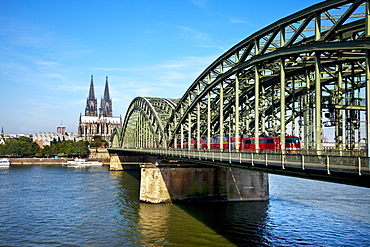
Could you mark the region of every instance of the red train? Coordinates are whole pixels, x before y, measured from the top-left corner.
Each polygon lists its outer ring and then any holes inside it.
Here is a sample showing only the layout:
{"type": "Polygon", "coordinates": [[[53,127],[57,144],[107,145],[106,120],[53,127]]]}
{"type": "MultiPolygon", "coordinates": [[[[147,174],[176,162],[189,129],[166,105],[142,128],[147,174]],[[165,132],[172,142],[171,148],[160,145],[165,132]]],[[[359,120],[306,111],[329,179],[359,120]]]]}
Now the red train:
{"type": "MultiPolygon", "coordinates": [[[[259,137],[259,148],[261,151],[268,150],[281,150],[280,139],[280,137],[259,137]]],[[[295,153],[301,150],[301,147],[300,142],[298,137],[294,136],[286,136],[285,139],[285,149],[286,151],[291,153],[295,153]]],[[[255,148],[255,139],[253,138],[244,138],[242,139],[241,148],[243,150],[250,150],[250,149],[254,150],[255,148]]]]}
{"type": "MultiPolygon", "coordinates": [[[[259,137],[259,150],[262,152],[266,151],[266,152],[274,150],[281,150],[280,137],[259,137]]],[[[224,136],[222,143],[218,137],[211,137],[211,141],[210,146],[211,149],[220,149],[220,145],[223,145],[223,149],[228,150],[228,149],[235,150],[236,148],[235,141],[235,137],[224,136]]],[[[300,142],[298,137],[294,136],[285,136],[285,146],[286,151],[291,153],[295,153],[301,150],[300,142]]],[[[239,142],[239,151],[254,151],[256,147],[255,146],[255,138],[245,138],[239,137],[237,141],[239,142]]],[[[201,138],[200,143],[200,149],[207,149],[208,147],[207,138],[201,138]]],[[[190,149],[197,149],[197,139],[191,139],[190,145],[190,149]]],[[[183,149],[188,149],[189,147],[188,139],[184,139],[183,144],[183,149]]],[[[180,139],[177,139],[177,148],[181,148],[181,143],[180,139]]],[[[171,146],[174,148],[174,145],[171,146]]]]}

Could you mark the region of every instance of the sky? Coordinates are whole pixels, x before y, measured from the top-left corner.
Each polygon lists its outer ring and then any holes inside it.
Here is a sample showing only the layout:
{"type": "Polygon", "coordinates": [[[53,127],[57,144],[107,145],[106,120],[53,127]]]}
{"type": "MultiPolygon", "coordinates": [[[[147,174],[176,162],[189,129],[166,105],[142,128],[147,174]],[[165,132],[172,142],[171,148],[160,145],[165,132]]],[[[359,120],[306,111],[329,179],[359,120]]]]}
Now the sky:
{"type": "Polygon", "coordinates": [[[278,20],[321,1],[313,0],[259,0],[134,0],[0,0],[0,125],[7,134],[31,134],[39,132],[56,132],[56,128],[62,124],[70,132],[77,132],[79,116],[84,113],[89,90],[91,74],[94,76],[95,95],[98,99],[98,106],[103,95],[106,75],[108,76],[110,93],[113,103],[113,115],[125,117],[126,111],[131,101],[138,96],[151,97],[181,98],[187,89],[203,70],[221,55],[236,44],[262,28],[278,20]]]}

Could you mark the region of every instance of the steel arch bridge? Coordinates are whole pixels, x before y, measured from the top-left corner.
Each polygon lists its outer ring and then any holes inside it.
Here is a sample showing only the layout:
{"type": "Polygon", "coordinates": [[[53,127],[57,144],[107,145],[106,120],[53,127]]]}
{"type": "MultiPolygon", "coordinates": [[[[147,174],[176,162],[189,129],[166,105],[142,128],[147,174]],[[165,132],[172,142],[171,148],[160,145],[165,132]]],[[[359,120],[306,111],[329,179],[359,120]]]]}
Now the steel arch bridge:
{"type": "MultiPolygon", "coordinates": [[[[304,149],[322,150],[323,132],[330,127],[335,137],[335,149],[340,150],[364,148],[369,151],[370,129],[370,82],[369,54],[370,50],[370,0],[328,0],[312,6],[286,17],[256,32],[231,48],[208,66],[190,86],[180,100],[137,97],[132,102],[128,109],[122,129],[115,131],[112,138],[112,147],[157,148],[168,148],[177,140],[195,140],[199,148],[201,138],[211,139],[216,136],[221,140],[226,136],[254,136],[257,153],[259,148],[258,136],[263,135],[295,135],[300,137],[304,145],[304,149]]],[[[285,139],[281,137],[281,148],[285,150],[285,139]]],[[[207,141],[208,150],[211,144],[207,141]]]]}

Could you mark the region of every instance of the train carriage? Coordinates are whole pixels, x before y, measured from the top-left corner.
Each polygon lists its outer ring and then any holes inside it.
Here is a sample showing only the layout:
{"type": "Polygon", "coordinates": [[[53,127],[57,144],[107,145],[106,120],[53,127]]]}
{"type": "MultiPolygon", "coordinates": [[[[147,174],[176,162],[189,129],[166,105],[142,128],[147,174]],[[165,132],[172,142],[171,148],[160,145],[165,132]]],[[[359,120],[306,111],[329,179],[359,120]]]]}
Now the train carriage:
{"type": "MultiPolygon", "coordinates": [[[[275,151],[281,150],[280,137],[259,137],[259,150],[262,152],[266,152],[274,150],[275,151]]],[[[295,136],[286,136],[285,139],[285,149],[287,152],[294,153],[298,152],[301,148],[299,138],[295,136]]],[[[255,142],[255,138],[244,138],[242,139],[241,150],[244,150],[242,151],[254,150],[256,149],[255,142]]]]}
{"type": "MultiPolygon", "coordinates": [[[[259,152],[277,152],[281,150],[280,137],[259,137],[259,152]]],[[[219,137],[211,137],[210,144],[210,149],[219,149],[222,145],[222,149],[227,150],[235,150],[237,147],[235,137],[231,136],[225,136],[221,142],[219,137]]],[[[298,153],[301,149],[299,138],[295,136],[285,136],[285,150],[290,153],[298,153]]],[[[237,139],[239,151],[255,151],[256,148],[255,143],[255,138],[245,138],[239,137],[237,139]]],[[[182,148],[181,145],[181,140],[177,138],[176,142],[177,148],[189,149],[189,142],[187,138],[184,138],[182,148]]],[[[200,145],[199,149],[207,149],[208,145],[207,138],[200,138],[200,145]]],[[[190,149],[198,149],[198,141],[194,138],[190,140],[190,149]]],[[[170,147],[174,148],[174,144],[170,147]]]]}

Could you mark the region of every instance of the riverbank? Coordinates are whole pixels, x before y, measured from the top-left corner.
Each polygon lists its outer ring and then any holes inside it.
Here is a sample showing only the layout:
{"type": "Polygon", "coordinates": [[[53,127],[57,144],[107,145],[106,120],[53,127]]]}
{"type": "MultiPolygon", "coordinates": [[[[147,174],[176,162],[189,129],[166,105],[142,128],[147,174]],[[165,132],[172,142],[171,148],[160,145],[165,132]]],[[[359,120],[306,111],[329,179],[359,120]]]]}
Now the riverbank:
{"type": "MultiPolygon", "coordinates": [[[[53,165],[51,166],[58,165],[62,165],[62,163],[66,163],[68,161],[73,160],[73,158],[61,158],[57,159],[51,158],[10,158],[10,161],[11,165],[53,165]]],[[[95,158],[93,159],[85,159],[88,161],[98,161],[103,163],[103,165],[109,165],[109,159],[101,158],[95,158]]]]}
{"type": "MultiPolygon", "coordinates": [[[[61,157],[57,159],[53,158],[10,158],[10,161],[11,165],[62,165],[62,163],[66,163],[67,161],[71,161],[75,159],[73,158],[65,158],[61,157]]],[[[106,148],[90,148],[89,151],[89,155],[86,161],[95,161],[102,162],[104,166],[105,165],[109,165],[110,163],[110,157],[108,152],[106,148]]]]}

